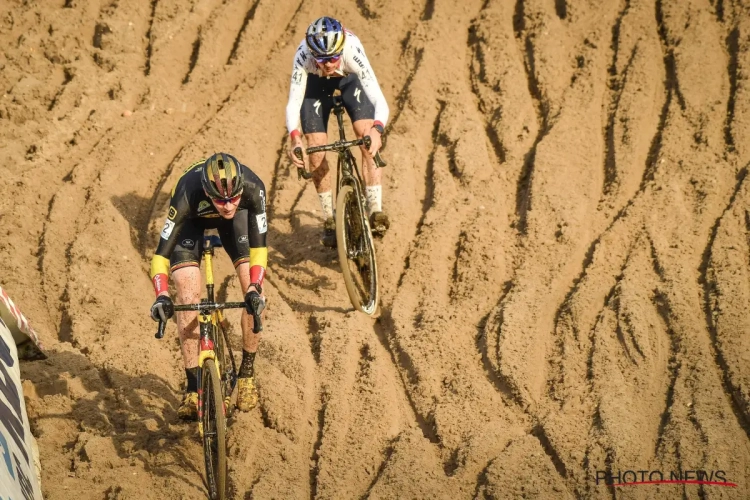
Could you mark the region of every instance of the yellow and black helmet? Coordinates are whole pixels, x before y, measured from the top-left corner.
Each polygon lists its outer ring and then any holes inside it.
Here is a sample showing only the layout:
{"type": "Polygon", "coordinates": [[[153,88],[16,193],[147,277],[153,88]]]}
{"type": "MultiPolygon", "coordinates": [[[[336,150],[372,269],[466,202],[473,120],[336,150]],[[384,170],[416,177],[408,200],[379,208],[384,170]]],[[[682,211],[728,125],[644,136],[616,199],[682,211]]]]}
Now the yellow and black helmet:
{"type": "Polygon", "coordinates": [[[216,153],[205,160],[201,178],[203,187],[209,197],[213,198],[224,199],[231,198],[238,195],[243,190],[243,176],[241,167],[239,161],[233,156],[226,153],[216,153]]]}

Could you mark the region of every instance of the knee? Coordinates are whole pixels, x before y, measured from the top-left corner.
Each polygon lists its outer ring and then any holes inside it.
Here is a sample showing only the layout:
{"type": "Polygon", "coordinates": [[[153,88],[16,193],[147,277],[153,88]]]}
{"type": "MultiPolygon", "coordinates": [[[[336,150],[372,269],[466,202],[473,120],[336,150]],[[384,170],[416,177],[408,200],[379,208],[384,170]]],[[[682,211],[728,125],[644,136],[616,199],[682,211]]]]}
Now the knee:
{"type": "Polygon", "coordinates": [[[324,164],[325,157],[325,153],[321,152],[317,153],[314,153],[309,156],[310,164],[313,168],[317,168],[324,164]]]}

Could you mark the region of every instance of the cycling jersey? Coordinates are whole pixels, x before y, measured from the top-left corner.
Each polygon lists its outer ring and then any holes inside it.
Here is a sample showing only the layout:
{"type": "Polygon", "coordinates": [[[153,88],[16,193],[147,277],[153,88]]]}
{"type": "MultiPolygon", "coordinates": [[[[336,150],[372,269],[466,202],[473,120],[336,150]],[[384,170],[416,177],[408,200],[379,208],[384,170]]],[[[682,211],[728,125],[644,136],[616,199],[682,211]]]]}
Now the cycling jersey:
{"type": "Polygon", "coordinates": [[[267,230],[265,186],[259,177],[246,166],[240,165],[243,176],[243,190],[233,220],[226,220],[222,218],[205,192],[201,183],[201,174],[205,160],[201,160],[185,170],[173,189],[167,216],[156,252],[152,259],[150,275],[152,279],[159,274],[166,275],[170,268],[170,256],[172,260],[172,270],[188,264],[198,265],[195,260],[184,256],[186,251],[198,258],[201,244],[196,229],[200,230],[200,237],[204,228],[218,228],[226,248],[233,260],[235,267],[249,260],[251,266],[260,266],[265,269],[267,262],[266,234],[267,230]],[[238,227],[238,222],[247,220],[243,227],[238,227]],[[175,260],[173,252],[183,255],[175,260]],[[231,241],[224,240],[231,237],[231,241]]]}
{"type": "MultiPolygon", "coordinates": [[[[366,95],[375,108],[374,120],[385,126],[389,116],[389,108],[373,70],[367,58],[363,47],[358,37],[349,31],[345,30],[346,36],[343,49],[335,75],[329,78],[343,77],[349,74],[356,74],[366,95]]],[[[300,123],[300,111],[305,95],[305,91],[309,74],[323,76],[306,42],[303,40],[299,46],[294,58],[289,98],[286,110],[286,124],[289,134],[298,129],[300,123]]]]}

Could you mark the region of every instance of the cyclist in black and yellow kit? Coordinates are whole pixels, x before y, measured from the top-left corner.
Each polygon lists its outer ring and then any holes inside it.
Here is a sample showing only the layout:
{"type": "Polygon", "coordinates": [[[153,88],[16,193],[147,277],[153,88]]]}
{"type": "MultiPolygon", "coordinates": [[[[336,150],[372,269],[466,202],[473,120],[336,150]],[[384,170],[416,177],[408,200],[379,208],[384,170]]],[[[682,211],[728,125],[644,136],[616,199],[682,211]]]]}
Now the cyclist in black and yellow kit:
{"type": "MultiPolygon", "coordinates": [[[[168,293],[167,274],[171,271],[179,303],[197,303],[200,299],[201,287],[200,260],[204,229],[217,229],[224,247],[232,260],[238,275],[247,306],[242,316],[243,346],[243,359],[239,373],[237,407],[243,411],[248,411],[257,405],[257,392],[254,380],[253,364],[260,339],[259,334],[253,334],[253,312],[261,313],[265,305],[262,288],[267,262],[266,234],[267,230],[265,185],[258,176],[234,157],[225,153],[217,153],[190,166],[182,175],[173,189],[168,213],[157,249],[151,263],[151,277],[157,297],[151,309],[151,316],[155,321],[168,319],[174,315],[174,304],[168,293]]],[[[192,420],[197,419],[197,379],[199,328],[196,311],[178,313],[177,324],[187,379],[187,391],[177,412],[181,419],[192,420]]]]}

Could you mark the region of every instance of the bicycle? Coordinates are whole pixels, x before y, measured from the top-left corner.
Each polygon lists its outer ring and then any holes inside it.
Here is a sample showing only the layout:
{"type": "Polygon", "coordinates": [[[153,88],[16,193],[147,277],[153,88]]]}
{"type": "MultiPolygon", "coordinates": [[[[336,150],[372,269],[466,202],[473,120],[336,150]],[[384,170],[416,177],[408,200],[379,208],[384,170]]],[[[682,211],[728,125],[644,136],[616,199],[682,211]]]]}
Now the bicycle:
{"type": "MultiPolygon", "coordinates": [[[[199,431],[203,444],[208,492],[210,500],[224,500],[226,496],[227,461],[226,444],[227,419],[232,416],[231,397],[237,385],[238,373],[227,331],[228,323],[223,314],[224,309],[246,308],[245,302],[234,302],[216,303],[214,296],[214,284],[212,262],[215,248],[223,246],[220,239],[217,235],[204,236],[203,242],[202,259],[205,264],[205,280],[207,295],[199,304],[187,304],[175,305],[174,311],[198,311],[200,330],[198,369],[198,401],[199,431]]],[[[262,329],[260,314],[253,314],[253,333],[259,333],[262,329]]],[[[154,335],[158,339],[163,338],[166,322],[159,321],[158,332],[154,335]]]]}
{"type": "MultiPolygon", "coordinates": [[[[326,145],[310,147],[306,149],[307,155],[318,152],[334,151],[338,154],[337,167],[337,193],[335,218],[338,255],[348,295],[354,308],[370,315],[375,313],[379,300],[377,268],[373,239],[368,218],[366,214],[366,199],[364,194],[362,177],[350,148],[363,145],[369,149],[371,142],[369,135],[357,140],[346,141],[343,120],[344,107],[341,95],[333,95],[333,111],[336,116],[340,136],[339,141],[326,145]]],[[[310,179],[313,174],[298,166],[298,178],[310,179]]],[[[378,168],[388,166],[377,152],[373,160],[378,168]]],[[[293,152],[299,159],[303,159],[302,148],[298,147],[293,152]]]]}

